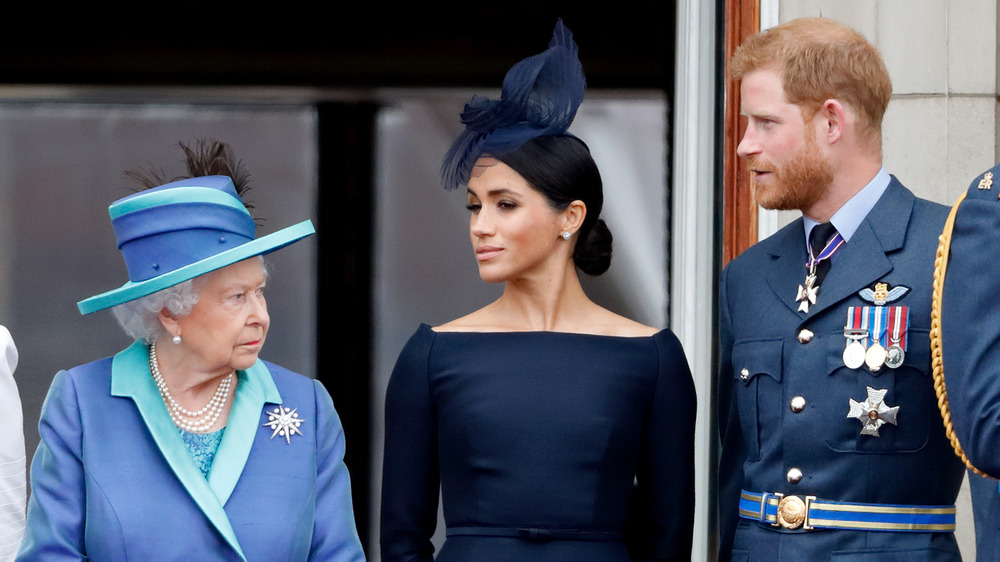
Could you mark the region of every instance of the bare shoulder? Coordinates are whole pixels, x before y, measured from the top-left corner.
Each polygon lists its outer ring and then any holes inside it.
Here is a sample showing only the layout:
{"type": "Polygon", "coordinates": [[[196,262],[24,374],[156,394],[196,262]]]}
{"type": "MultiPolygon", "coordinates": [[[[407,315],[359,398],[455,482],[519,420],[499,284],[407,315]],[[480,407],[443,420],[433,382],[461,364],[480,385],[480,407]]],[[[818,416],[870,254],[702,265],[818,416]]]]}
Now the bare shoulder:
{"type": "Polygon", "coordinates": [[[594,325],[599,329],[599,333],[606,335],[624,337],[647,337],[655,335],[660,329],[643,324],[610,311],[606,309],[600,308],[594,325]]]}
{"type": "Polygon", "coordinates": [[[496,315],[491,312],[491,307],[487,306],[469,314],[446,323],[431,328],[436,332],[490,332],[499,331],[497,322],[496,315]]]}

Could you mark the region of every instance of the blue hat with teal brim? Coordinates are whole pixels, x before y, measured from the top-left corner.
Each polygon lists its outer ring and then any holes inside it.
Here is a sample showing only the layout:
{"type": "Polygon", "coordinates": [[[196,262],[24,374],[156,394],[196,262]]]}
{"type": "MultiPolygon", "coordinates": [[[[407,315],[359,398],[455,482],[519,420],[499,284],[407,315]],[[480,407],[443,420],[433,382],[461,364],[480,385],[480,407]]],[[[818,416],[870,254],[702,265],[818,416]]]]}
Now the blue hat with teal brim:
{"type": "Polygon", "coordinates": [[[129,281],[119,288],[96,295],[77,303],[81,314],[88,314],[143,297],[201,275],[258,255],[269,253],[315,233],[312,222],[307,220],[259,238],[255,237],[255,222],[237,194],[233,181],[227,176],[203,176],[171,182],[115,201],[109,208],[112,225],[128,271],[129,281]]]}

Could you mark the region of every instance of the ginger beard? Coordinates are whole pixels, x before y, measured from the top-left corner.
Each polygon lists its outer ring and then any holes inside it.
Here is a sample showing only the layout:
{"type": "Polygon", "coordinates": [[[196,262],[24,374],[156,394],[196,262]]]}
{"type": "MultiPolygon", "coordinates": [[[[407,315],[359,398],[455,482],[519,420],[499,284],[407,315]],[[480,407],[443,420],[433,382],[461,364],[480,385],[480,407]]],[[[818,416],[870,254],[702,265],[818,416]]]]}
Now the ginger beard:
{"type": "Polygon", "coordinates": [[[771,163],[764,157],[757,155],[747,156],[746,163],[748,169],[771,172],[768,181],[759,185],[752,174],[751,179],[752,195],[759,205],[769,210],[806,210],[819,201],[828,190],[833,181],[834,173],[832,165],[822,156],[814,139],[807,134],[802,147],[787,163],[777,166],[771,163]]]}

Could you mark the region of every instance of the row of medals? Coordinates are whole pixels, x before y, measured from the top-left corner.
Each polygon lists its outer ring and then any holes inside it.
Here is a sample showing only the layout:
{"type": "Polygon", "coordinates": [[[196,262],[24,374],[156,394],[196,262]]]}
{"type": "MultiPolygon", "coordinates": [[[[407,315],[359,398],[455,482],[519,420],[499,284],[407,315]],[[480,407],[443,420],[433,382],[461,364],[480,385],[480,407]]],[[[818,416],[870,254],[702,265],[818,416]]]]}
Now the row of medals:
{"type": "Polygon", "coordinates": [[[901,345],[901,335],[897,334],[890,336],[889,348],[884,347],[877,338],[872,338],[868,329],[856,329],[852,327],[850,321],[852,314],[849,310],[848,315],[848,325],[845,326],[844,335],[847,340],[846,346],[842,356],[845,366],[852,369],[857,369],[865,365],[873,372],[877,372],[884,366],[894,369],[902,365],[904,361],[905,351],[901,345]]]}

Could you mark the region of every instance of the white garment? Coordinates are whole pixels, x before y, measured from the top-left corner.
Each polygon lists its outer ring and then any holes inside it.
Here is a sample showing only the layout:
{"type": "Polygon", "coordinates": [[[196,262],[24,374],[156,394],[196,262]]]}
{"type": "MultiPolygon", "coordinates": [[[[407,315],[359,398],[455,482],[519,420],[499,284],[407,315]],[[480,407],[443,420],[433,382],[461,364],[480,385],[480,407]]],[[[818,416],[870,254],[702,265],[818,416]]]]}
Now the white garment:
{"type": "Polygon", "coordinates": [[[18,551],[25,531],[26,487],[26,464],[22,409],[17,386],[13,376],[18,360],[18,353],[10,333],[6,327],[0,325],[0,562],[13,561],[18,551]]]}

